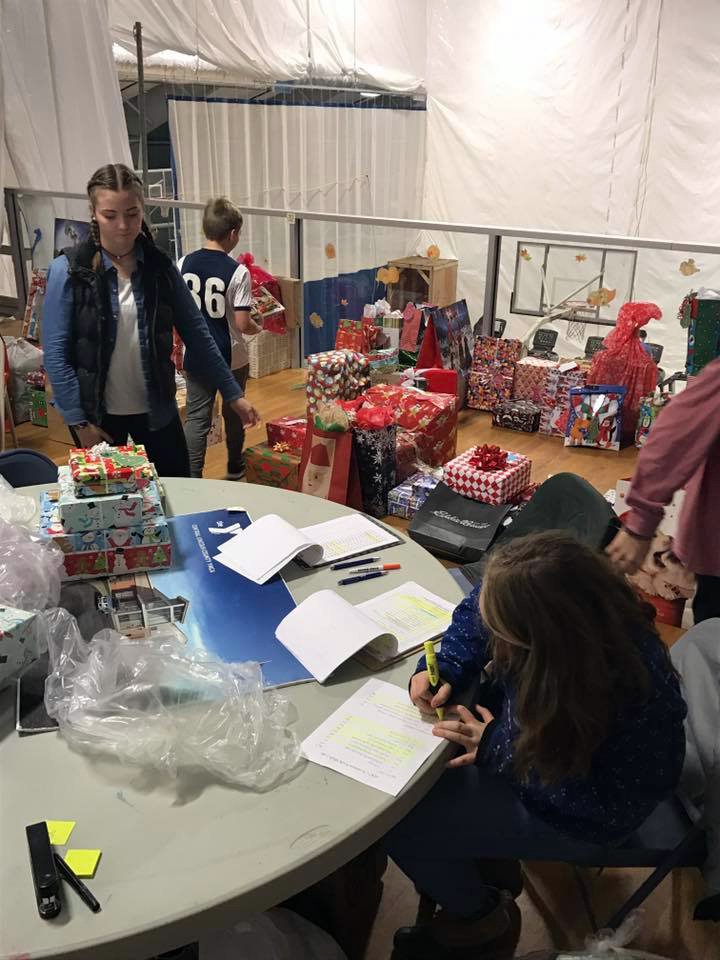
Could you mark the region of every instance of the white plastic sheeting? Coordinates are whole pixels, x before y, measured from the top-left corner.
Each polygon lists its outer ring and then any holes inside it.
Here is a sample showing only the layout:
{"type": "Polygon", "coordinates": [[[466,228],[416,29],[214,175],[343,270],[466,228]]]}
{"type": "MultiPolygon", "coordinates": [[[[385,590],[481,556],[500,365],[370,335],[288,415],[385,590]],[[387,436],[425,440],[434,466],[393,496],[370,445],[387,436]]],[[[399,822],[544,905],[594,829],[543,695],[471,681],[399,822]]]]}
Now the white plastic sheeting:
{"type": "MultiPolygon", "coordinates": [[[[75,0],[71,3],[48,3],[43,0],[0,0],[2,23],[0,58],[4,87],[3,108],[5,119],[4,141],[17,181],[25,187],[82,193],[92,171],[107,162],[131,162],[121,97],[113,63],[106,0],[75,0]]],[[[36,226],[43,232],[37,251],[39,264],[45,266],[52,254],[52,232],[55,215],[87,219],[87,203],[25,199],[22,205],[31,244],[36,226]]]]}
{"type": "Polygon", "coordinates": [[[226,80],[266,81],[355,80],[395,90],[410,91],[421,88],[426,56],[426,0],[287,0],[268,2],[250,0],[111,0],[111,25],[113,41],[134,56],[133,23],[142,21],[144,53],[149,57],[162,52],[162,61],[172,70],[175,81],[193,81],[195,67],[204,71],[214,68],[224,71],[226,80]],[[198,58],[188,64],[187,57],[198,58]]]}
{"type": "MultiPolygon", "coordinates": [[[[428,129],[428,150],[423,215],[431,219],[651,237],[692,242],[717,243],[720,218],[720,153],[718,146],[717,105],[720,93],[717,51],[720,47],[720,17],[716,0],[699,0],[689,8],[678,0],[525,0],[433,0],[428,6],[428,129]]],[[[634,298],[658,302],[665,314],[662,321],[649,324],[648,339],[666,344],[662,364],[668,371],[683,367],[686,339],[675,318],[681,299],[692,286],[720,284],[720,257],[692,254],[702,272],[685,277],[678,268],[687,255],[680,252],[639,251],[634,298]]],[[[443,235],[437,239],[442,254],[460,256],[459,287],[477,317],[482,311],[484,276],[465,267],[477,261],[477,240],[443,235]]],[[[508,313],[515,264],[516,240],[504,243],[498,313],[509,320],[508,333],[523,336],[534,320],[508,313]]],[[[576,352],[579,345],[561,341],[563,352],[576,352]]],[[[607,331],[588,327],[587,334],[607,331]]],[[[566,324],[557,324],[564,337],[566,324]]]]}
{"type": "MultiPolygon", "coordinates": [[[[425,112],[366,108],[287,106],[267,106],[227,101],[169,100],[169,115],[179,194],[185,200],[203,200],[222,193],[241,205],[406,218],[417,216],[425,156],[425,112]]],[[[414,253],[417,233],[403,230],[306,221],[304,275],[307,281],[384,264],[388,259],[414,253]]],[[[257,261],[279,274],[289,271],[288,224],[282,219],[248,217],[239,246],[252,251],[257,261]]],[[[182,213],[184,252],[202,245],[201,218],[197,212],[182,213]]]]}

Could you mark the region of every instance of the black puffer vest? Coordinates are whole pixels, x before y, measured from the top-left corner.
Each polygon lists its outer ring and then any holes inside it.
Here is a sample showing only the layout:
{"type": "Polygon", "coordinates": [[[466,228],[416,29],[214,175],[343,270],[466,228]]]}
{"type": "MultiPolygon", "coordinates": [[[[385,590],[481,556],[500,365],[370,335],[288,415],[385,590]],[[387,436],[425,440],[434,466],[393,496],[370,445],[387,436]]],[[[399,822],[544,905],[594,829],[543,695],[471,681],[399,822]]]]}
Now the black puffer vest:
{"type": "MultiPolygon", "coordinates": [[[[98,424],[102,417],[104,391],[112,352],[114,348],[110,278],[103,265],[95,272],[91,263],[98,250],[93,243],[86,243],[63,251],[69,262],[69,278],[72,286],[74,303],[70,362],[74,368],[79,382],[81,402],[87,421],[98,424]]],[[[171,359],[173,340],[173,319],[176,306],[170,272],[176,268],[169,258],[141,235],[139,239],[144,251],[144,263],[140,268],[143,276],[144,306],[154,390],[150,396],[163,403],[175,397],[175,369],[171,359]]]]}

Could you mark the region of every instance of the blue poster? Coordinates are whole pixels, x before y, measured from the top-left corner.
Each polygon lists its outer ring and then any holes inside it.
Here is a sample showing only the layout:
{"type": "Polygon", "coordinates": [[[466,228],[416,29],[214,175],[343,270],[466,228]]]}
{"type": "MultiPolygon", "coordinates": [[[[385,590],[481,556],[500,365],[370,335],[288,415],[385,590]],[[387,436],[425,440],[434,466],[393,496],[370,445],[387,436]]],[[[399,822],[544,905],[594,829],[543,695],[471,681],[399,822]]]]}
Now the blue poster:
{"type": "MultiPolygon", "coordinates": [[[[212,559],[229,535],[214,532],[240,523],[244,529],[250,522],[247,514],[219,510],[168,518],[173,548],[173,560],[171,569],[148,572],[152,589],[161,592],[173,612],[172,620],[177,629],[187,637],[189,648],[205,652],[212,657],[226,662],[257,661],[261,663],[266,687],[289,684],[312,679],[311,675],[275,637],[277,625],[296,606],[283,580],[277,575],[263,585],[258,585],[212,559]]],[[[153,602],[159,605],[160,597],[153,602]]]]}

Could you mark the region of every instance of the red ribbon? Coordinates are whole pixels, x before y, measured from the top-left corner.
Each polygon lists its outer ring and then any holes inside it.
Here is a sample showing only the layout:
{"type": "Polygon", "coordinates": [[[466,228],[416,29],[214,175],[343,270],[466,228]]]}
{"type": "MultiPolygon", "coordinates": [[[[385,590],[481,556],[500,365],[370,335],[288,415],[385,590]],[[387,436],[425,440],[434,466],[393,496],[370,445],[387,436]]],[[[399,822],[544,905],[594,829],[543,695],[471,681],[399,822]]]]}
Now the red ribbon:
{"type": "Polygon", "coordinates": [[[469,465],[474,468],[482,471],[503,470],[507,465],[508,452],[503,450],[495,445],[484,444],[474,448],[468,461],[469,465]]]}

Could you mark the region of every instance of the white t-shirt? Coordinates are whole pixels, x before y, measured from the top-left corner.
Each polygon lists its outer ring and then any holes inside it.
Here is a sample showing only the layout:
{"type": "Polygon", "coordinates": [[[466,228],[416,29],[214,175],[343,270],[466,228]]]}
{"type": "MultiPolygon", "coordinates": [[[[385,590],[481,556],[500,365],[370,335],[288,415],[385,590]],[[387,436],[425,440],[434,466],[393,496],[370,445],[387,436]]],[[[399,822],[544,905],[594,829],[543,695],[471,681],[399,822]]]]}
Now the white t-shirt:
{"type": "Polygon", "coordinates": [[[137,310],[131,281],[118,275],[118,290],[119,310],[117,320],[117,335],[107,375],[104,398],[106,413],[114,415],[133,415],[147,413],[150,407],[142,364],[139,338],[137,310]]]}

